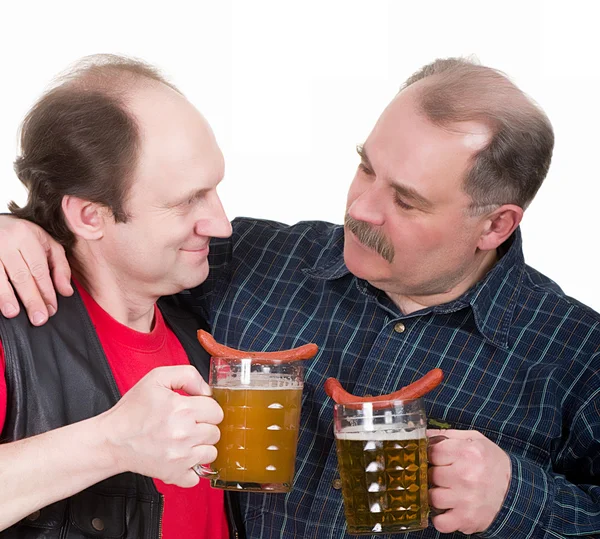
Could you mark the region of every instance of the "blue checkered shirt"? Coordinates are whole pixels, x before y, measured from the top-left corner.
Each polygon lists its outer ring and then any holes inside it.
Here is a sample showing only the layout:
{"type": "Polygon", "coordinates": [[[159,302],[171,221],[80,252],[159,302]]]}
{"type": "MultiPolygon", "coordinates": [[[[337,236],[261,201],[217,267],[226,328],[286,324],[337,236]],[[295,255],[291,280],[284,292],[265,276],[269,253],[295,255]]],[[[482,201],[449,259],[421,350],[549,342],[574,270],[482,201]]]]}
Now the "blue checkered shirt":
{"type": "MultiPolygon", "coordinates": [[[[279,350],[314,341],[321,348],[317,357],[307,364],[294,489],[288,494],[240,494],[240,500],[249,538],[347,538],[338,473],[332,425],[333,405],[323,390],[324,381],[332,375],[356,395],[389,393],[439,366],[445,374],[444,383],[425,398],[428,416],[451,423],[454,428],[478,430],[508,452],[512,463],[512,477],[505,501],[492,526],[478,537],[525,538],[600,537],[600,315],[565,295],[556,284],[524,263],[520,233],[517,229],[498,264],[478,284],[457,300],[406,315],[383,293],[349,273],[343,261],[343,227],[320,222],[306,222],[291,226],[245,218],[234,221],[232,238],[211,243],[211,273],[208,281],[200,288],[188,292],[183,298],[207,317],[219,342],[246,350],[279,350]]],[[[394,536],[405,539],[442,537],[431,525],[426,531],[394,536]]],[[[465,537],[458,532],[447,537],[465,537]]]]}

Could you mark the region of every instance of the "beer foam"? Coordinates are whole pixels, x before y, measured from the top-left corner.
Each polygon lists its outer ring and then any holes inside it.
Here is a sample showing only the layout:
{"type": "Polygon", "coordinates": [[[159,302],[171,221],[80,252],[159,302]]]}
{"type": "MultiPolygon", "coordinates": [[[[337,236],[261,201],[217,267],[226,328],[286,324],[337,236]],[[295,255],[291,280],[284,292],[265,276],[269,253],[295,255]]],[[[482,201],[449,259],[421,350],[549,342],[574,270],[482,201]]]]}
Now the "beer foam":
{"type": "Polygon", "coordinates": [[[426,438],[426,428],[415,428],[408,430],[390,430],[390,425],[376,425],[372,431],[357,431],[353,428],[348,428],[334,434],[339,440],[361,441],[396,441],[426,438]]]}
{"type": "Polygon", "coordinates": [[[218,386],[213,386],[212,389],[214,390],[225,389],[235,391],[252,391],[256,390],[265,391],[280,391],[284,390],[289,391],[302,391],[302,387],[300,386],[290,384],[290,385],[267,386],[245,385],[233,385],[221,384],[218,386]]]}

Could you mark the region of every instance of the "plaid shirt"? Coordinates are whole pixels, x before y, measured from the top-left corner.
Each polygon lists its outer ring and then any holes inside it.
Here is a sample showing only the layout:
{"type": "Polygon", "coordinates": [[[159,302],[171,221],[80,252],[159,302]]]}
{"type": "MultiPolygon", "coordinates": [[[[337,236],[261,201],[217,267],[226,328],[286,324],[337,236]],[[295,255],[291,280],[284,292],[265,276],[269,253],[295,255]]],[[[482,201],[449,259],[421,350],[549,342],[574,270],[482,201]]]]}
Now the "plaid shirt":
{"type": "MultiPolygon", "coordinates": [[[[289,494],[240,494],[242,509],[249,538],[342,538],[347,536],[332,427],[333,405],[322,388],[327,377],[337,377],[345,388],[358,395],[388,393],[418,378],[437,366],[446,374],[443,384],[424,399],[429,417],[448,422],[455,428],[478,430],[508,452],[512,463],[512,479],[503,507],[489,529],[479,537],[525,538],[595,536],[600,530],[600,315],[566,296],[555,283],[524,264],[519,230],[507,243],[503,257],[481,282],[455,301],[404,315],[384,293],[350,274],[343,261],[343,227],[320,222],[308,222],[290,226],[250,219],[236,219],[232,238],[211,243],[211,275],[202,287],[183,294],[183,299],[208,317],[218,342],[248,350],[279,350],[314,341],[321,348],[317,357],[307,364],[294,488],[289,494]]],[[[395,535],[401,539],[441,537],[432,526],[421,533],[395,535]]],[[[446,536],[465,537],[459,533],[446,536]]]]}

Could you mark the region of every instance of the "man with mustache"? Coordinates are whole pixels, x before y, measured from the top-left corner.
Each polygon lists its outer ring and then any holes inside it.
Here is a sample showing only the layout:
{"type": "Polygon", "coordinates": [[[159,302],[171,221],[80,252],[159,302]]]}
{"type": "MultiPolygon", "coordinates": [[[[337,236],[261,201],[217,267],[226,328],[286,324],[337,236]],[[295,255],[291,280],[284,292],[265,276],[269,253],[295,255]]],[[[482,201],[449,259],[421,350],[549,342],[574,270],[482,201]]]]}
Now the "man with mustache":
{"type": "MultiPolygon", "coordinates": [[[[356,395],[389,393],[439,366],[445,373],[444,383],[424,399],[429,417],[452,425],[430,445],[432,526],[417,535],[424,538],[455,532],[502,538],[590,536],[600,533],[600,315],[565,295],[556,284],[524,263],[519,223],[548,172],[554,141],[552,126],[543,112],[500,72],[460,59],[436,60],[412,75],[382,114],[365,143],[357,149],[361,160],[349,191],[345,227],[322,222],[304,222],[292,226],[251,219],[235,219],[232,238],[211,242],[211,271],[204,285],[180,294],[180,302],[208,317],[216,339],[240,349],[280,349],[311,341],[320,344],[319,356],[308,365],[294,488],[287,496],[244,495],[242,505],[248,537],[344,538],[345,527],[332,426],[332,405],[322,386],[331,375],[356,395]]],[[[47,268],[32,279],[23,262],[10,263],[16,249],[0,247],[0,257],[9,275],[21,275],[14,287],[29,303],[28,312],[45,314],[44,303],[52,303],[47,268]]],[[[2,219],[36,268],[42,263],[38,236],[51,250],[52,242],[33,226],[2,219]]],[[[3,284],[3,313],[8,303],[17,308],[7,282],[3,284]]],[[[55,283],[67,277],[62,262],[54,262],[55,283]]]]}

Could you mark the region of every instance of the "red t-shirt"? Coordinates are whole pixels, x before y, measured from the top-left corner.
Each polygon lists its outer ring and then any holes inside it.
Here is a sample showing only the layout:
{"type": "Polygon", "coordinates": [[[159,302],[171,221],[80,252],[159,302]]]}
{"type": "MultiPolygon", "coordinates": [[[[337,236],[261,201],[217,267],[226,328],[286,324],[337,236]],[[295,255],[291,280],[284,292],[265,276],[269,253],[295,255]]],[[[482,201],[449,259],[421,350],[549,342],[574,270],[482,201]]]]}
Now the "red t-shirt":
{"type": "MultiPolygon", "coordinates": [[[[189,364],[186,353],[174,334],[167,326],[159,309],[155,307],[155,328],[149,333],[141,333],[119,323],[98,305],[95,301],[81,286],[76,283],[92,322],[97,332],[120,393],[124,394],[146,374],[156,367],[189,364]]],[[[224,505],[223,491],[210,488],[209,481],[202,478],[198,486],[191,488],[182,488],[155,480],[156,489],[164,496],[163,535],[164,539],[202,538],[225,539],[229,537],[224,505]]],[[[6,417],[7,399],[4,352],[0,342],[0,433],[6,417]]]]}

